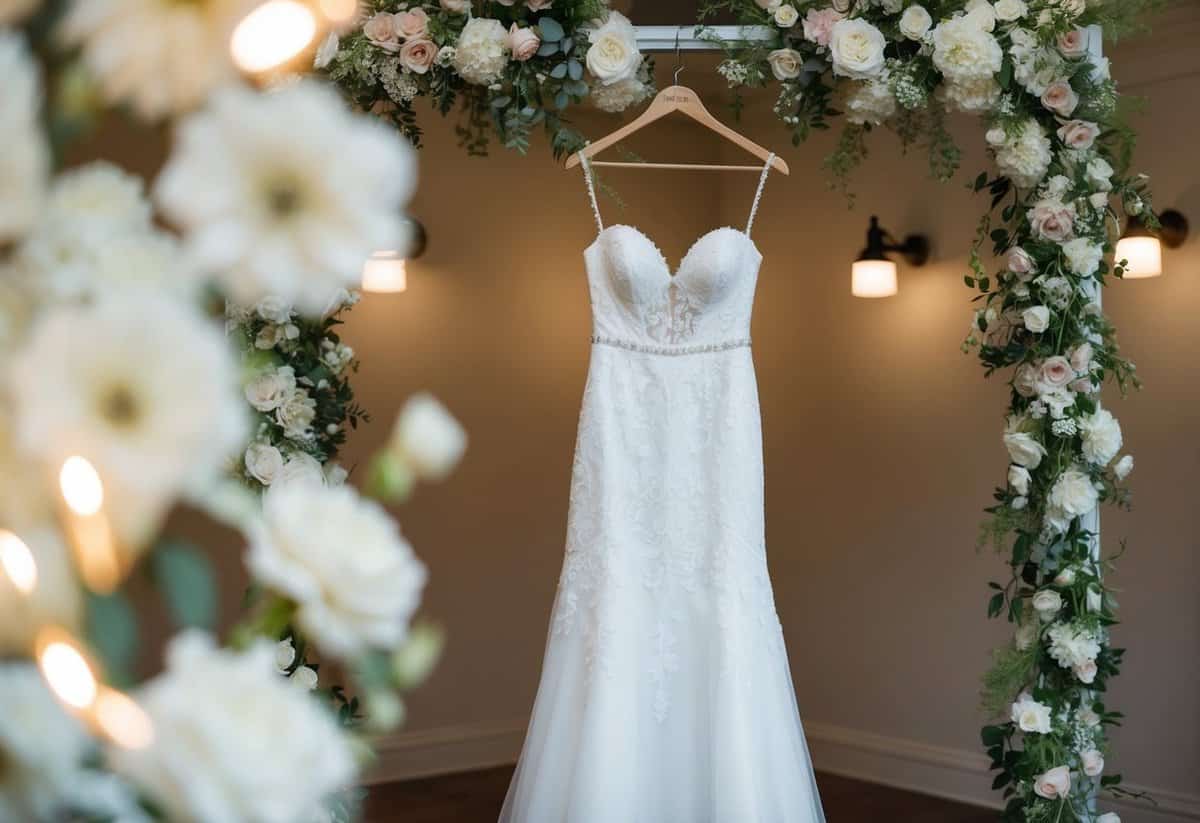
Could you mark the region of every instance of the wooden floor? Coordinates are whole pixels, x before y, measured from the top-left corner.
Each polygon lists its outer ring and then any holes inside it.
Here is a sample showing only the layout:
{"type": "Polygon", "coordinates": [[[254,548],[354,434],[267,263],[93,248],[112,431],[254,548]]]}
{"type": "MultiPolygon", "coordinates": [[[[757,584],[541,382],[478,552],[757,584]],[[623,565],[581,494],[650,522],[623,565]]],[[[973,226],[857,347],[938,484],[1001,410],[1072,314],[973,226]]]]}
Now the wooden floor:
{"type": "MultiPolygon", "coordinates": [[[[366,823],[495,823],[512,773],[511,766],[489,770],[374,787],[367,798],[366,823]]],[[[882,821],[896,821],[900,823],[993,823],[998,818],[995,812],[829,775],[818,774],[818,783],[828,823],[878,823],[882,821]]]]}

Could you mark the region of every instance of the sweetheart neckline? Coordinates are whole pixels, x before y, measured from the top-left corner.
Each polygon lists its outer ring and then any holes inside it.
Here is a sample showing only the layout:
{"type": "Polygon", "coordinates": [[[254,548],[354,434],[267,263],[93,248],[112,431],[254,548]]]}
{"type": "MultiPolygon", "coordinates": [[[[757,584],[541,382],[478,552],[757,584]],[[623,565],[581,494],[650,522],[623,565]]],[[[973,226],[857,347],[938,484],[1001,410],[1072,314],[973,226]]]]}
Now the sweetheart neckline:
{"type": "Polygon", "coordinates": [[[597,246],[601,240],[610,230],[620,228],[628,229],[642,238],[654,249],[670,281],[674,281],[683,270],[692,254],[701,243],[708,238],[722,232],[731,232],[745,239],[758,257],[761,263],[763,255],[750,235],[743,230],[730,226],[723,226],[714,228],[706,232],[696,239],[684,254],[676,267],[672,268],[668,260],[655,241],[647,234],[637,227],[627,224],[616,223],[605,227],[599,231],[591,244],[586,248],[585,252],[597,246]]]}

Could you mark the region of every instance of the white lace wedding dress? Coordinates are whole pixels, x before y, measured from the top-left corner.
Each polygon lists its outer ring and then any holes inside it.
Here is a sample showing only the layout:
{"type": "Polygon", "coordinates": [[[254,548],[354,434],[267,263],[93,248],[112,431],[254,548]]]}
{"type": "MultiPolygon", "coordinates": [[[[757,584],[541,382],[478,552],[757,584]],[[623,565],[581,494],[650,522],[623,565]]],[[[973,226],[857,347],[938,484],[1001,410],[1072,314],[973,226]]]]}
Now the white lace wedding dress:
{"type": "Polygon", "coordinates": [[[749,235],[769,165],[764,169],[745,232],[723,227],[704,235],[691,247],[674,275],[654,243],[632,226],[601,224],[589,166],[583,168],[600,233],[585,255],[595,329],[574,462],[566,552],[536,701],[520,761],[499,819],[503,823],[816,823],[824,819],[802,730],[765,558],[761,426],[748,326],[761,256],[749,235]]]}

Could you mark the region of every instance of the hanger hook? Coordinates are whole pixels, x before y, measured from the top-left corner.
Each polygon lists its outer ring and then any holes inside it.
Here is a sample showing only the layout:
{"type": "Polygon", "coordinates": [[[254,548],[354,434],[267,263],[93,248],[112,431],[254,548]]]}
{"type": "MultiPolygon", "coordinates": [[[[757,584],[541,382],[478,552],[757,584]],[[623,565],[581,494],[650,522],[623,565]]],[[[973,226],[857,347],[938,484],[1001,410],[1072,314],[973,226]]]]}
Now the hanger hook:
{"type": "Polygon", "coordinates": [[[680,31],[681,27],[676,27],[675,38],[675,51],[676,63],[674,69],[673,84],[678,85],[678,80],[680,73],[686,68],[683,64],[680,40],[680,31]]]}

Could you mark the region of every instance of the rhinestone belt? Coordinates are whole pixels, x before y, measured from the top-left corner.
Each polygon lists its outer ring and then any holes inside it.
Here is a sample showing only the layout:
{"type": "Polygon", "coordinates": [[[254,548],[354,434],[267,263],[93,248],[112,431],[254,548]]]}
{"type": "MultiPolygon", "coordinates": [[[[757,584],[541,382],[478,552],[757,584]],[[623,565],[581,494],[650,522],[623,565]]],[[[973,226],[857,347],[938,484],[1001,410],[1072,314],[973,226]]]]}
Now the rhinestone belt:
{"type": "Polygon", "coordinates": [[[718,352],[741,348],[749,348],[752,341],[748,338],[727,341],[720,343],[685,346],[664,346],[644,344],[602,336],[594,336],[590,339],[593,344],[614,347],[636,352],[660,355],[677,356],[718,352]]]}

